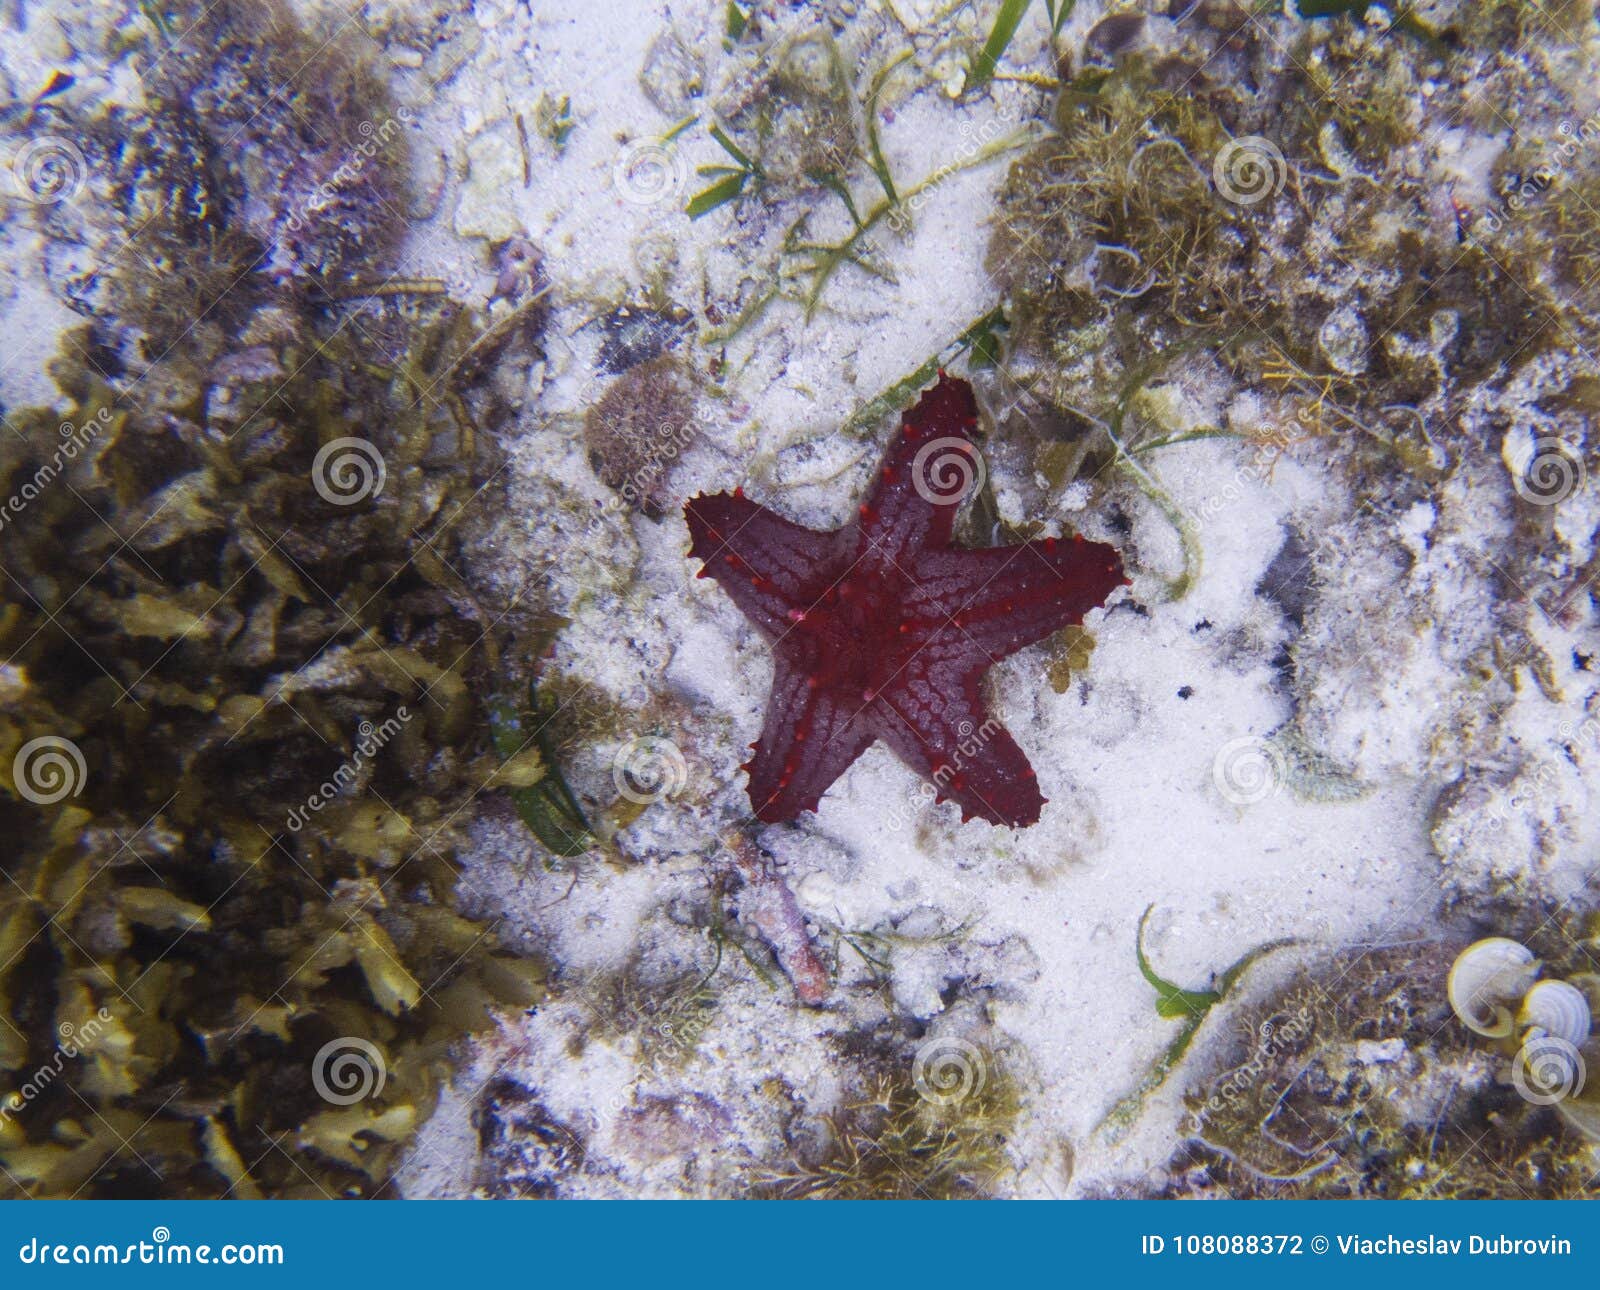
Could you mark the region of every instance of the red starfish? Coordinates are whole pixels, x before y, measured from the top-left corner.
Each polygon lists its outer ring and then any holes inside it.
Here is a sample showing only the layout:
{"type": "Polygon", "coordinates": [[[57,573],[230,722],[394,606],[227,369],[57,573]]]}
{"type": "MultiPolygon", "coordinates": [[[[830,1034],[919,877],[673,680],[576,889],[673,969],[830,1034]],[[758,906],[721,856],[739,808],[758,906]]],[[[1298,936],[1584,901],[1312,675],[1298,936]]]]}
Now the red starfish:
{"type": "Polygon", "coordinates": [[[961,807],[964,822],[975,815],[1000,825],[1034,824],[1044,803],[1028,760],[1009,734],[984,710],[979,689],[983,673],[1000,659],[1066,625],[1075,624],[1126,581],[1116,549],[1078,537],[972,550],[950,544],[956,511],[982,465],[970,436],[976,425],[976,404],[970,384],[941,374],[938,384],[921,397],[890,444],[875,486],[854,520],[836,531],[818,532],[797,525],[735,492],[696,497],[685,505],[693,555],[773,644],[774,678],[763,730],[747,765],[750,798],[757,819],[776,823],[816,808],[820,795],[878,738],[961,807]]]}

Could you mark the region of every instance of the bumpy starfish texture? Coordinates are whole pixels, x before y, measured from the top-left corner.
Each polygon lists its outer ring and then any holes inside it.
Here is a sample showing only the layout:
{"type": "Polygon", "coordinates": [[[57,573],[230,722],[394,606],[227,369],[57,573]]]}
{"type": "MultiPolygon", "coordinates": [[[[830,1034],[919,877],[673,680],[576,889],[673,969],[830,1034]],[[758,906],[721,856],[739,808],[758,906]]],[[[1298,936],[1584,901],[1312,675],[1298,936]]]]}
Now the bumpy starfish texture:
{"type": "Polygon", "coordinates": [[[878,738],[935,786],[939,800],[955,800],[963,816],[1015,827],[1037,822],[1044,801],[1027,758],[1009,734],[984,710],[979,682],[994,662],[1066,625],[1078,623],[1126,581],[1116,549],[1076,537],[970,550],[950,544],[957,509],[983,468],[972,438],[978,413],[970,384],[944,375],[902,419],[868,498],[850,523],[832,532],[810,531],[735,493],[697,496],[685,505],[693,555],[773,645],[774,677],[763,730],[745,767],[756,818],[777,823],[817,807],[820,796],[878,738]]]}

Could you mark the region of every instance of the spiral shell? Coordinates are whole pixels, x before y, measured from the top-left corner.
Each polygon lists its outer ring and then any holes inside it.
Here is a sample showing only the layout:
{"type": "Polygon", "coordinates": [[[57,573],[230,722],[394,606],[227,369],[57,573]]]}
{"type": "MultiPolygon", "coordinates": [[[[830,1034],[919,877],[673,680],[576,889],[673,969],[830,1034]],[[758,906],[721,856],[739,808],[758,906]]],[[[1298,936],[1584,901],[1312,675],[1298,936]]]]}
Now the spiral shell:
{"type": "Polygon", "coordinates": [[[1588,999],[1581,990],[1566,981],[1546,980],[1535,984],[1523,998],[1517,1021],[1518,1032],[1528,1038],[1547,1035],[1575,1048],[1585,1044],[1591,1032],[1592,1017],[1588,999]]]}
{"type": "Polygon", "coordinates": [[[1450,1004],[1459,1019],[1474,1033],[1491,1038],[1503,1038],[1512,1035],[1516,1028],[1515,1008],[1537,977],[1540,965],[1529,949],[1518,942],[1498,937],[1481,940],[1467,947],[1456,959],[1449,974],[1447,989],[1450,1004]]]}

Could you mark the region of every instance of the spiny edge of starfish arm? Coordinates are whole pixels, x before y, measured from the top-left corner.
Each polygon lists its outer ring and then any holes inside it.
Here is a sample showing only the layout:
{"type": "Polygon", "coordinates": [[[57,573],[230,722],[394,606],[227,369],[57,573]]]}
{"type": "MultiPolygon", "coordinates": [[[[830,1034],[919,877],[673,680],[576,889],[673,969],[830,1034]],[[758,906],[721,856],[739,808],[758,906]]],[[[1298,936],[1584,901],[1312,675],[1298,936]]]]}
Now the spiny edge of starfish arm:
{"type": "Polygon", "coordinates": [[[885,697],[887,714],[874,721],[876,732],[906,765],[936,786],[938,801],[954,800],[965,823],[976,817],[1001,827],[1024,828],[1037,822],[1046,803],[1029,760],[1010,733],[983,706],[974,677],[956,698],[937,707],[907,688],[885,697]]]}
{"type": "Polygon", "coordinates": [[[1063,539],[1043,539],[1007,547],[946,549],[927,553],[913,565],[901,633],[930,641],[947,634],[987,656],[991,664],[1065,626],[1080,624],[1088,613],[1104,604],[1117,588],[1129,585],[1117,548],[1078,537],[1063,539]]]}
{"type": "Polygon", "coordinates": [[[959,507],[983,468],[972,434],[977,425],[977,402],[970,383],[941,373],[938,381],[903,416],[899,430],[892,436],[868,494],[854,522],[858,551],[866,563],[895,562],[914,549],[943,546],[949,542],[959,507]]]}
{"type": "Polygon", "coordinates": [[[762,733],[751,747],[753,756],[740,768],[748,774],[748,795],[756,818],[766,823],[783,823],[817,807],[821,797],[875,739],[872,730],[839,696],[811,685],[807,674],[775,651],[773,680],[762,733]]]}
{"type": "Polygon", "coordinates": [[[793,523],[737,491],[699,495],[685,502],[684,512],[690,535],[690,556],[703,562],[699,576],[714,578],[739,608],[753,622],[774,637],[784,631],[794,611],[809,608],[834,580],[841,540],[836,532],[821,532],[793,523]]]}

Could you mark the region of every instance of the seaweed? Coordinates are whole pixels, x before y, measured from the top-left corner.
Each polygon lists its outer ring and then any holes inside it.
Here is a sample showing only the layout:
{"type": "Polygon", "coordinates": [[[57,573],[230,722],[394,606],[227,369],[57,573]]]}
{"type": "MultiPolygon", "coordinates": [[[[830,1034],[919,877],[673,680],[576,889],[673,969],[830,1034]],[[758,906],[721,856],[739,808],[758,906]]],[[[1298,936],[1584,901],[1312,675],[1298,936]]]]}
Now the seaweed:
{"type": "Polygon", "coordinates": [[[756,1197],[788,1199],[972,1199],[992,1196],[1012,1167],[1005,1150],[1020,1109],[1019,1089],[1001,1054],[996,1049],[954,1036],[927,1040],[910,1053],[881,1035],[842,1036],[859,1090],[846,1095],[837,1108],[815,1120],[796,1115],[786,1131],[790,1152],[786,1161],[754,1170],[750,1188],[756,1197]]]}
{"type": "MultiPolygon", "coordinates": [[[[989,35],[980,51],[972,60],[967,81],[968,89],[981,87],[994,77],[998,61],[1011,41],[1032,0],[1002,0],[989,35]]],[[[1050,16],[1053,31],[1058,30],[1057,16],[1053,11],[1050,16]]],[[[1069,3],[1063,6],[1062,19],[1071,8],[1069,3]]]]}
{"type": "Polygon", "coordinates": [[[499,701],[489,706],[489,728],[496,753],[506,760],[498,782],[510,783],[504,772],[516,759],[528,758],[531,764],[524,783],[513,783],[507,791],[525,824],[552,856],[571,858],[584,854],[594,843],[592,831],[582,809],[561,774],[550,728],[555,707],[539,694],[536,684],[530,681],[527,704],[522,708],[510,701],[499,701]]]}
{"type": "Polygon", "coordinates": [[[1441,84],[1476,55],[1434,41],[1374,43],[1359,24],[1339,18],[1295,25],[1295,56],[1286,63],[1264,28],[1253,23],[1226,40],[1227,58],[1209,58],[1223,37],[1200,23],[1171,48],[1121,47],[1111,67],[1088,66],[1061,86],[1049,135],[1014,161],[1000,192],[988,260],[1010,324],[994,357],[1011,400],[1024,394],[1038,413],[1037,464],[1053,492],[1080,480],[1129,480],[1172,522],[1184,549],[1184,569],[1169,589],[1181,597],[1200,571],[1200,527],[1168,497],[1150,454],[1218,436],[1252,437],[1249,429],[1175,422],[1160,417],[1155,380],[1230,378],[1271,392],[1260,425],[1294,425],[1296,439],[1322,439],[1363,492],[1436,485],[1473,450],[1463,392],[1502,375],[1511,359],[1591,345],[1595,324],[1564,285],[1581,278],[1591,219],[1588,164],[1570,139],[1555,150],[1574,173],[1533,205],[1508,198],[1501,211],[1447,211],[1437,178],[1402,168],[1395,159],[1415,154],[1420,83],[1441,84]],[[1495,280],[1511,261],[1531,266],[1511,291],[1495,280]]]}
{"type": "MultiPolygon", "coordinates": [[[[126,135],[121,178],[77,201],[107,252],[79,301],[91,321],[67,337],[52,371],[62,396],[54,408],[12,410],[0,454],[7,550],[0,581],[0,822],[14,841],[0,865],[0,1194],[40,1196],[383,1195],[447,1073],[449,1044],[542,996],[545,968],[456,910],[465,807],[488,785],[542,783],[551,762],[497,756],[473,694],[489,686],[514,604],[490,614],[462,574],[469,508],[485,488],[477,421],[497,405],[480,378],[491,360],[537,344],[536,298],[490,322],[431,284],[366,279],[381,270],[393,225],[366,221],[367,203],[405,183],[386,152],[305,220],[295,173],[269,173],[309,99],[251,99],[240,150],[218,151],[262,71],[306,52],[310,40],[278,7],[170,11],[173,30],[209,33],[167,62],[142,114],[86,123],[88,140],[126,135]],[[133,226],[179,273],[116,252],[133,226]],[[204,276],[207,258],[237,245],[239,272],[225,284],[204,276]]],[[[329,110],[370,119],[385,106],[370,73],[335,46],[329,82],[306,93],[336,97],[329,110]]]]}
{"type": "MultiPolygon", "coordinates": [[[[1591,1140],[1559,1114],[1567,1107],[1590,1104],[1519,1093],[1510,1057],[1492,1053],[1451,1014],[1444,985],[1459,942],[1435,942],[1338,950],[1317,958],[1242,1013],[1232,1038],[1221,1047],[1217,1070],[1187,1095],[1187,1117],[1172,1157],[1159,1179],[1111,1187],[1119,1195],[1317,1198],[1587,1198],[1596,1194],[1591,1140]]],[[[1539,907],[1518,910],[1512,921],[1555,975],[1592,972],[1596,963],[1595,916],[1574,909],[1539,907]]]]}
{"type": "Polygon", "coordinates": [[[808,319],[818,311],[828,284],[847,265],[892,283],[894,276],[879,230],[902,234],[927,196],[954,175],[989,162],[1034,141],[1037,132],[1027,127],[992,137],[986,132],[965,144],[959,155],[909,186],[895,180],[883,151],[877,120],[892,76],[912,62],[914,50],[907,47],[888,57],[860,84],[849,74],[843,52],[829,33],[814,29],[774,35],[756,57],[750,82],[738,97],[730,96],[709,132],[731,162],[701,167],[700,175],[713,182],[690,198],[687,212],[697,218],[749,197],[773,208],[798,201],[804,207],[787,221],[774,262],[763,267],[766,280],[732,319],[705,332],[701,343],[718,346],[747,329],[775,300],[790,299],[801,305],[808,319]],[[838,238],[821,238],[810,231],[825,209],[824,195],[838,200],[849,229],[838,238]],[[883,194],[870,201],[857,190],[857,183],[869,176],[883,194]]]}
{"type": "Polygon", "coordinates": [[[1279,939],[1262,944],[1239,958],[1217,978],[1216,989],[1186,990],[1158,975],[1149,962],[1144,950],[1144,931],[1154,905],[1146,908],[1138,925],[1135,948],[1140,973],[1156,992],[1156,1014],[1162,1019],[1181,1020],[1183,1024],[1134,1090],[1115,1105],[1102,1120],[1100,1126],[1115,1138],[1131,1126],[1150,1093],[1161,1086],[1182,1060],[1211,1010],[1225,999],[1252,965],[1267,954],[1292,943],[1290,939],[1279,939]]]}
{"type": "Polygon", "coordinates": [[[718,124],[713,123],[708,131],[710,135],[734,162],[733,166],[722,165],[697,167],[696,174],[713,181],[708,187],[691,197],[686,207],[686,213],[697,219],[742,196],[752,182],[759,184],[765,173],[727,134],[718,124]]]}

